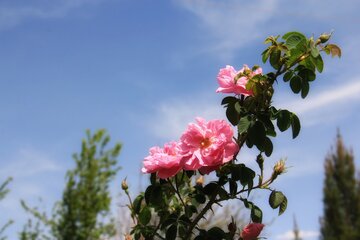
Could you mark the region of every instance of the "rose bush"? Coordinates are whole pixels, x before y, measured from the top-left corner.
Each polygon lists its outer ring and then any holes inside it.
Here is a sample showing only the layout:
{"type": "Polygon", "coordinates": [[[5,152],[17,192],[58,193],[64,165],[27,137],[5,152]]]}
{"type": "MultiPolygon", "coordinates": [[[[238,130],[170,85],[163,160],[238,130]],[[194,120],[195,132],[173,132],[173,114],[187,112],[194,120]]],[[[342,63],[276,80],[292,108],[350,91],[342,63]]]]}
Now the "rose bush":
{"type": "Polygon", "coordinates": [[[266,177],[264,173],[264,162],[266,157],[270,157],[273,151],[273,138],[277,136],[277,129],[281,132],[291,129],[293,138],[297,137],[301,129],[300,121],[296,114],[285,109],[278,109],[273,105],[274,83],[278,83],[278,78],[282,76],[283,81],[289,84],[292,91],[304,98],[308,95],[311,83],[316,79],[316,74],[322,72],[324,66],[322,57],[323,53],[341,57],[341,49],[336,44],[327,44],[331,35],[322,34],[316,41],[313,37],[307,38],[299,32],[290,32],[281,36],[270,36],[264,42],[269,45],[262,54],[263,63],[269,62],[273,71],[264,74],[262,68],[255,66],[250,69],[247,65],[238,71],[229,65],[219,71],[217,78],[219,86],[216,92],[231,94],[222,100],[229,123],[224,120],[213,120],[207,121],[198,117],[195,123],[190,123],[178,142],[171,142],[161,147],[150,148],[150,155],[145,158],[142,173],[151,173],[149,186],[132,201],[125,183],[123,188],[130,200],[129,207],[135,224],[130,234],[136,239],[161,239],[172,240],[179,239],[212,240],[231,239],[256,240],[264,227],[262,210],[253,202],[248,199],[252,191],[264,190],[269,192],[268,202],[272,209],[277,209],[280,216],[287,208],[287,198],[282,192],[270,187],[274,180],[286,171],[285,160],[280,160],[274,165],[272,173],[266,177]],[[251,223],[241,229],[231,216],[223,221],[228,223],[227,228],[213,227],[209,229],[201,229],[199,222],[212,207],[228,200],[237,200],[249,210],[251,223]],[[258,166],[258,172],[246,166],[243,160],[238,158],[238,152],[245,147],[258,149],[258,154],[255,160],[258,166]],[[211,182],[204,182],[202,175],[213,173],[211,182]],[[234,134],[233,127],[237,130],[234,134]]]}

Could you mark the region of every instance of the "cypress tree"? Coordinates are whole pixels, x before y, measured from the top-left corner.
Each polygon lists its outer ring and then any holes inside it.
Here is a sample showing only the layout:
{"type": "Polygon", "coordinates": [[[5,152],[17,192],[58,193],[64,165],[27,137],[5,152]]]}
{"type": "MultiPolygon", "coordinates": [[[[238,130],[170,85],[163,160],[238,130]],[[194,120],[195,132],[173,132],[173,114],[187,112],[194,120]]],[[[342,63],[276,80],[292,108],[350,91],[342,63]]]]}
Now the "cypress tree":
{"type": "Polygon", "coordinates": [[[345,147],[342,138],[338,132],[335,146],[328,155],[325,160],[325,175],[323,191],[324,214],[321,223],[321,240],[360,240],[359,230],[357,230],[358,212],[358,205],[357,183],[355,175],[355,169],[353,152],[345,147]]]}

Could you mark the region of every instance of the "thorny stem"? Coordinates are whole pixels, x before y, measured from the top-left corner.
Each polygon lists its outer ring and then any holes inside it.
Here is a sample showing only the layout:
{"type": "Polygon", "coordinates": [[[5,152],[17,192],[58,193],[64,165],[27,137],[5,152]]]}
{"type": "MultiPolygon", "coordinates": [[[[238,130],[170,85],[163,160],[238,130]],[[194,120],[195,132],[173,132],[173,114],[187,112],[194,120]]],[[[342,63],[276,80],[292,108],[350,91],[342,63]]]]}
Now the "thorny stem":
{"type": "Polygon", "coordinates": [[[211,197],[208,202],[202,210],[196,217],[192,222],[190,225],[186,235],[184,239],[190,239],[193,230],[197,224],[208,210],[212,208],[211,207],[216,201],[216,197],[218,193],[218,191],[216,190],[211,197]]]}
{"type": "Polygon", "coordinates": [[[176,175],[175,177],[175,183],[176,187],[174,187],[170,179],[169,178],[167,179],[170,185],[179,198],[184,207],[185,210],[186,206],[186,205],[182,198],[180,193],[178,189],[178,185],[176,175]]]}

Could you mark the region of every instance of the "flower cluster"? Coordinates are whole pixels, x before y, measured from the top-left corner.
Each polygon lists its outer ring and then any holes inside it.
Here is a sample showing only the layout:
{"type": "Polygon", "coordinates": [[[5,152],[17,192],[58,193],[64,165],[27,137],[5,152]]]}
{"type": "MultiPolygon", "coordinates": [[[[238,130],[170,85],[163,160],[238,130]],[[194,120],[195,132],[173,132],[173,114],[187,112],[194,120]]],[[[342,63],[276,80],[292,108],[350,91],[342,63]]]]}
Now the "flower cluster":
{"type": "Polygon", "coordinates": [[[233,131],[231,126],[225,120],[212,120],[207,122],[205,119],[197,118],[195,123],[190,123],[187,129],[182,135],[179,142],[171,142],[164,145],[164,148],[156,147],[152,147],[150,150],[150,155],[144,159],[144,166],[141,171],[144,173],[154,173],[156,172],[159,178],[166,178],[174,176],[181,170],[199,170],[201,173],[206,174],[217,169],[222,165],[232,160],[235,154],[239,151],[239,147],[233,140],[233,131]]]}
{"type": "Polygon", "coordinates": [[[244,67],[238,71],[235,70],[233,66],[228,65],[224,68],[220,69],[220,70],[217,77],[218,83],[220,87],[216,90],[216,92],[227,93],[234,93],[238,95],[241,94],[245,96],[249,96],[253,95],[252,89],[248,89],[247,90],[246,85],[250,79],[256,75],[261,74],[262,74],[262,68],[258,67],[255,71],[253,71],[246,65],[242,66],[244,67]]]}

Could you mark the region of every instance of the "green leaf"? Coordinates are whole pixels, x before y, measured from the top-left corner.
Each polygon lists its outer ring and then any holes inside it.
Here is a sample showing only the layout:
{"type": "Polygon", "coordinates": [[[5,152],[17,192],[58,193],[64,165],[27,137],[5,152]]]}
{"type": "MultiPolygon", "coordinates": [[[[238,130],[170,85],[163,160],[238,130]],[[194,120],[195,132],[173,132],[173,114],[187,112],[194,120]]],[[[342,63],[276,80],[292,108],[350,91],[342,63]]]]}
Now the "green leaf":
{"type": "Polygon", "coordinates": [[[144,196],[142,195],[138,195],[135,199],[133,203],[133,210],[137,215],[140,212],[142,200],[144,199],[144,196]]]}
{"type": "Polygon", "coordinates": [[[296,48],[298,44],[302,42],[306,42],[306,37],[302,34],[298,32],[288,32],[282,37],[285,41],[286,42],[285,44],[289,49],[294,48],[296,48]]]}
{"type": "Polygon", "coordinates": [[[240,116],[238,112],[237,112],[235,108],[235,104],[229,104],[226,111],[226,115],[230,123],[234,126],[236,126],[238,124],[240,116]]]}
{"type": "Polygon", "coordinates": [[[209,230],[208,231],[208,235],[212,238],[210,239],[215,239],[220,240],[225,238],[225,233],[221,228],[217,227],[214,227],[209,230]]]}
{"type": "Polygon", "coordinates": [[[149,185],[145,191],[145,194],[144,195],[146,204],[149,205],[150,203],[150,201],[153,189],[154,189],[154,185],[150,185],[150,187],[149,185]]]}
{"type": "Polygon", "coordinates": [[[320,53],[319,54],[319,50],[316,46],[312,46],[311,49],[311,53],[312,57],[316,58],[317,57],[318,57],[320,53]]]}
{"type": "Polygon", "coordinates": [[[206,202],[206,197],[202,194],[196,194],[195,197],[195,199],[198,203],[203,204],[206,202]]]}
{"type": "Polygon", "coordinates": [[[203,192],[207,195],[211,195],[217,190],[218,186],[218,185],[219,184],[212,182],[208,184],[203,188],[203,192]]]}
{"type": "Polygon", "coordinates": [[[273,145],[271,140],[269,140],[271,139],[267,137],[264,139],[264,143],[263,143],[265,155],[269,158],[272,153],[273,149],[273,145]]]}
{"type": "Polygon", "coordinates": [[[303,68],[305,69],[301,69],[298,74],[303,80],[312,81],[316,79],[316,75],[315,72],[307,68],[303,68]]]}
{"type": "Polygon", "coordinates": [[[166,234],[166,239],[169,240],[175,240],[177,235],[177,224],[176,226],[175,224],[171,226],[167,229],[166,234]]]}
{"type": "Polygon", "coordinates": [[[266,130],[264,125],[261,121],[257,121],[249,128],[248,132],[248,136],[251,141],[252,142],[256,145],[260,145],[262,144],[264,139],[266,136],[266,130]]]}
{"type": "Polygon", "coordinates": [[[262,221],[262,211],[259,207],[255,206],[251,209],[251,220],[256,223],[261,223],[262,221]]]}
{"type": "Polygon", "coordinates": [[[269,205],[274,209],[278,208],[280,205],[286,198],[283,194],[282,192],[278,191],[272,191],[271,195],[270,193],[269,201],[269,205]]]}
{"type": "Polygon", "coordinates": [[[292,112],[291,119],[291,123],[293,139],[297,137],[300,131],[301,127],[299,118],[293,113],[292,112]]]}
{"type": "Polygon", "coordinates": [[[302,80],[300,76],[296,75],[295,76],[291,78],[290,82],[290,86],[293,92],[295,93],[299,93],[301,91],[302,85],[302,80]]]}
{"type": "Polygon", "coordinates": [[[293,75],[293,72],[291,71],[287,71],[284,75],[283,79],[285,83],[286,82],[289,81],[293,75]]]}
{"type": "Polygon", "coordinates": [[[277,48],[273,50],[270,55],[270,62],[271,66],[275,69],[278,69],[280,64],[279,62],[280,60],[281,55],[281,51],[277,48]]]}
{"type": "Polygon", "coordinates": [[[287,207],[287,201],[288,203],[286,196],[284,196],[284,199],[280,205],[279,211],[279,215],[280,215],[285,212],[285,211],[287,207]]]}
{"type": "Polygon", "coordinates": [[[316,69],[319,70],[317,71],[321,73],[323,71],[324,65],[321,55],[320,55],[316,58],[311,58],[312,61],[316,67],[316,69]]]}
{"type": "Polygon", "coordinates": [[[251,124],[251,118],[248,116],[246,116],[241,118],[238,124],[238,131],[240,134],[247,131],[251,124]]]}
{"type": "Polygon", "coordinates": [[[141,224],[145,225],[149,223],[151,219],[151,212],[149,208],[148,207],[144,207],[141,211],[139,215],[139,219],[141,224]]]}
{"type": "Polygon", "coordinates": [[[221,105],[224,105],[232,103],[233,104],[239,100],[237,98],[232,96],[227,96],[229,97],[226,97],[222,100],[221,105]]]}
{"type": "Polygon", "coordinates": [[[233,196],[235,196],[237,192],[238,187],[236,181],[230,180],[229,182],[229,186],[230,194],[233,196]]]}
{"type": "Polygon", "coordinates": [[[277,121],[277,125],[280,131],[282,131],[282,132],[286,130],[290,127],[291,123],[291,115],[289,111],[287,110],[281,110],[278,112],[277,121]]]}
{"type": "Polygon", "coordinates": [[[266,62],[268,59],[270,55],[270,50],[268,47],[262,54],[262,62],[265,63],[266,63],[266,62]]]}
{"type": "Polygon", "coordinates": [[[308,95],[310,86],[309,83],[310,82],[304,81],[303,80],[301,92],[301,96],[303,99],[308,95]]]}

